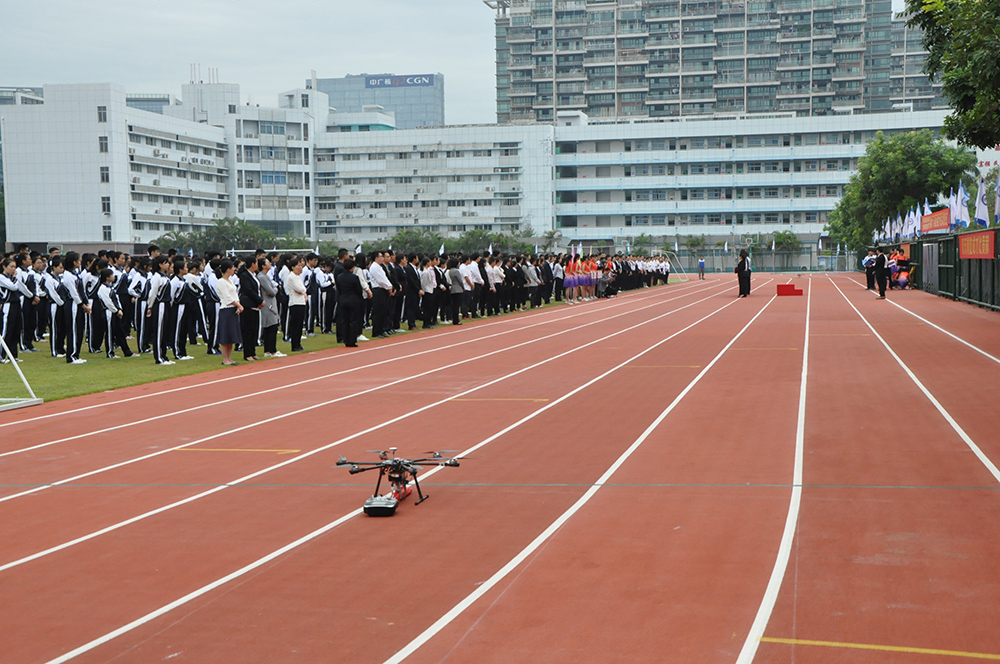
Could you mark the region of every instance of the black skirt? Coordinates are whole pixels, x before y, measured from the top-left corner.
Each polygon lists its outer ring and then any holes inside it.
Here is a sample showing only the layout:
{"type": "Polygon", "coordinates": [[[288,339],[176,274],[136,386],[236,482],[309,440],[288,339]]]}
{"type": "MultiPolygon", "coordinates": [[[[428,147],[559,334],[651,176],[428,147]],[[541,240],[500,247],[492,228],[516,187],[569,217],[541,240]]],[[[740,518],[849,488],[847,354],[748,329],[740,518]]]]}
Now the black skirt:
{"type": "Polygon", "coordinates": [[[232,344],[238,344],[242,342],[242,335],[237,313],[235,307],[225,307],[220,309],[218,323],[218,343],[223,345],[232,344]]]}

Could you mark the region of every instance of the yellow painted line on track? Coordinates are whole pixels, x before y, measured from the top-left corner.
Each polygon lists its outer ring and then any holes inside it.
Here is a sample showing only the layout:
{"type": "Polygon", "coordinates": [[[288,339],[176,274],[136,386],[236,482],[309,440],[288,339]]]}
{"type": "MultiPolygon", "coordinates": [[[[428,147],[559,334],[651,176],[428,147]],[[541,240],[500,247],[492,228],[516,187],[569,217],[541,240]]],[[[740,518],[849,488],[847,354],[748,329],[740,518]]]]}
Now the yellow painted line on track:
{"type": "Polygon", "coordinates": [[[947,656],[1000,661],[1000,654],[981,653],[962,651],[886,645],[853,643],[766,637],[761,637],[760,641],[766,643],[774,643],[790,645],[800,645],[892,652],[934,655],[947,656]]]}
{"type": "Polygon", "coordinates": [[[548,402],[550,399],[540,398],[483,398],[477,399],[457,398],[450,401],[473,402],[548,402]]]}
{"type": "Polygon", "coordinates": [[[200,448],[192,447],[190,448],[181,448],[174,451],[195,451],[218,452],[260,452],[282,454],[292,454],[300,452],[302,450],[294,449],[267,449],[245,448],[233,448],[229,449],[217,448],[200,448]]]}

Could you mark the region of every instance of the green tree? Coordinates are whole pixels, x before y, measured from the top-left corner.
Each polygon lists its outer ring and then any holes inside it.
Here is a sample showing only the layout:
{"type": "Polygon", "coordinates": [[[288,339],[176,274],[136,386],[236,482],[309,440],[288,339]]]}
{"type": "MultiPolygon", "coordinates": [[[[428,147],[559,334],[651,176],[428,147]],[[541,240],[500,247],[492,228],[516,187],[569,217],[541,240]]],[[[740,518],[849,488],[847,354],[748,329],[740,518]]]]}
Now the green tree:
{"type": "Polygon", "coordinates": [[[906,0],[906,12],[911,15],[907,25],[923,30],[923,46],[929,52],[923,69],[929,76],[939,76],[943,92],[953,111],[944,124],[945,135],[964,145],[986,148],[1000,143],[1000,60],[997,56],[1000,51],[1000,0],[906,0]]]}
{"type": "Polygon", "coordinates": [[[704,236],[698,235],[693,235],[685,238],[684,244],[690,252],[695,253],[700,251],[704,248],[706,243],[704,236]]]}
{"type": "Polygon", "coordinates": [[[557,246],[559,241],[562,237],[562,232],[557,229],[545,232],[543,236],[545,248],[549,251],[551,251],[557,246]]]}
{"type": "Polygon", "coordinates": [[[957,189],[960,181],[964,182],[967,190],[975,180],[976,154],[970,150],[950,146],[934,136],[930,129],[886,136],[880,131],[876,140],[868,144],[865,155],[860,159],[857,172],[852,175],[836,208],[829,215],[827,228],[833,241],[844,243],[851,251],[860,251],[870,244],[874,231],[881,228],[887,218],[891,218],[923,203],[924,199],[936,200],[940,194],[946,196],[951,188],[957,189]]]}
{"type": "Polygon", "coordinates": [[[242,219],[231,217],[216,220],[214,226],[202,231],[187,233],[169,232],[156,239],[154,243],[164,248],[176,248],[181,254],[190,249],[197,253],[212,250],[228,251],[233,248],[237,250],[250,250],[258,248],[266,249],[277,245],[278,241],[272,233],[242,219]]]}

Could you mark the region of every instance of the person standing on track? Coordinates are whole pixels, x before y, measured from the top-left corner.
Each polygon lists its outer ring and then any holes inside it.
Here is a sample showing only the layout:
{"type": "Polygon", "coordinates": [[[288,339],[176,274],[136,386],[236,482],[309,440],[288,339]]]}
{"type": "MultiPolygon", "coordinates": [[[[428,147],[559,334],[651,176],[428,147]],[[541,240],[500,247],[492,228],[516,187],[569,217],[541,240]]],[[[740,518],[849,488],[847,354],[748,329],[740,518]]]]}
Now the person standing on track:
{"type": "Polygon", "coordinates": [[[705,261],[704,257],[700,257],[698,263],[698,268],[699,280],[705,280],[705,261]]]}
{"type": "Polygon", "coordinates": [[[874,265],[874,277],[877,283],[879,294],[876,299],[882,300],[886,299],[885,294],[889,276],[889,270],[888,257],[886,256],[882,247],[878,247],[876,259],[874,265]]]}
{"type": "Polygon", "coordinates": [[[739,289],[739,293],[738,297],[744,298],[748,296],[750,292],[751,268],[751,261],[746,249],[741,249],[739,255],[739,261],[734,272],[738,275],[739,289]]]}
{"type": "Polygon", "coordinates": [[[866,279],[866,290],[871,291],[875,289],[875,268],[876,254],[874,249],[869,249],[868,254],[862,261],[862,265],[865,269],[866,279]]]}

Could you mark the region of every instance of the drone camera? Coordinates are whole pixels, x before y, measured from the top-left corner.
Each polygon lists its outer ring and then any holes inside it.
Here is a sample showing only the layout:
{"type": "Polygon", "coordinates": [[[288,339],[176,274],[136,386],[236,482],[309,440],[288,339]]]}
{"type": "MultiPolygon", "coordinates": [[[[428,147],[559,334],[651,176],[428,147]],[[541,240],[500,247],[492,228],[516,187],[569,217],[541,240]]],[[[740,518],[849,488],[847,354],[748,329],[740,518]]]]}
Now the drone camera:
{"type": "Polygon", "coordinates": [[[352,465],[349,470],[350,475],[351,474],[355,474],[361,472],[362,472],[362,470],[359,466],[355,465],[352,465]]]}

